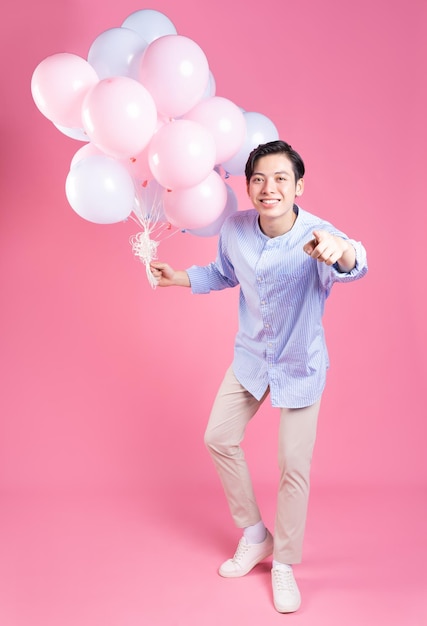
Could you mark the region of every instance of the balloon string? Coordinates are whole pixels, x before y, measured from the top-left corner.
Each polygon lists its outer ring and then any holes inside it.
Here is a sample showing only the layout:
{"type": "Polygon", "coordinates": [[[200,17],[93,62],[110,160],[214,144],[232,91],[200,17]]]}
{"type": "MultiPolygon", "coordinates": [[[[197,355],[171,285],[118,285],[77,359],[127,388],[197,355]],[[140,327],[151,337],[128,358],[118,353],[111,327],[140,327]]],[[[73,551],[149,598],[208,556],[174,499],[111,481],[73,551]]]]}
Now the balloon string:
{"type": "Polygon", "coordinates": [[[155,189],[155,194],[150,206],[140,201],[135,204],[133,211],[129,217],[137,224],[142,227],[143,230],[130,238],[130,242],[133,252],[145,266],[147,276],[149,283],[154,290],[157,286],[158,282],[154,277],[150,268],[151,261],[157,259],[157,250],[160,240],[166,240],[180,230],[177,229],[173,230],[170,223],[162,221],[163,214],[162,209],[161,193],[155,189]],[[168,236],[163,236],[169,231],[168,236]]]}

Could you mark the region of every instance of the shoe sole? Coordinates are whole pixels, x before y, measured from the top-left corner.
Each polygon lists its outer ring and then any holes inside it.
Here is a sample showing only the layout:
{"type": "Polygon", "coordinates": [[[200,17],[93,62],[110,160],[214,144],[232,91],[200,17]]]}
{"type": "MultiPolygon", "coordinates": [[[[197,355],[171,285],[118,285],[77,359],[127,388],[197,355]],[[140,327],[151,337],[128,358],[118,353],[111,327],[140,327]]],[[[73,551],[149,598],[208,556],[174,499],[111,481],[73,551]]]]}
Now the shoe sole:
{"type": "Polygon", "coordinates": [[[286,608],[280,607],[274,603],[274,606],[277,612],[278,611],[280,613],[292,613],[298,611],[301,605],[301,601],[297,604],[286,608]]]}

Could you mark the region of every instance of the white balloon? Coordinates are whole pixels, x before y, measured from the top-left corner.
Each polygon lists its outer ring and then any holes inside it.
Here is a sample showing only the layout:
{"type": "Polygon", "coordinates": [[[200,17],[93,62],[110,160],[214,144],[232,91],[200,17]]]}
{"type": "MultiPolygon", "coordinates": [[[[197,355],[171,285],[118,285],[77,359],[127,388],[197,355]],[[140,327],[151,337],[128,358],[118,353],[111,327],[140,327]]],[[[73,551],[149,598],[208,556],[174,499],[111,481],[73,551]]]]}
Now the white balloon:
{"type": "Polygon", "coordinates": [[[54,122],[54,126],[62,133],[68,137],[79,141],[88,142],[90,141],[89,138],[83,128],[70,128],[59,125],[54,122]]]}
{"type": "Polygon", "coordinates": [[[216,81],[213,74],[211,70],[209,70],[209,77],[207,85],[205,91],[203,95],[203,99],[206,99],[215,96],[216,92],[216,81]]]}
{"type": "Polygon", "coordinates": [[[127,28],[112,28],[103,32],[95,39],[90,47],[87,60],[97,73],[100,79],[109,78],[113,76],[124,76],[138,79],[140,61],[144,51],[148,44],[146,40],[134,30],[127,28]]]}
{"type": "Polygon", "coordinates": [[[102,151],[93,144],[89,142],[77,150],[72,159],[70,163],[70,170],[79,162],[84,159],[88,158],[89,156],[100,155],[106,155],[102,151]]]}
{"type": "Polygon", "coordinates": [[[76,163],[70,171],[66,180],[66,196],[73,210],[81,217],[91,222],[99,224],[111,224],[125,220],[130,214],[134,204],[135,192],[133,180],[124,166],[113,158],[102,155],[94,155],[83,159],[76,163]]]}
{"type": "Polygon", "coordinates": [[[162,36],[169,35],[176,35],[177,31],[171,20],[165,15],[158,11],[150,9],[145,9],[136,11],[128,16],[124,21],[122,26],[131,29],[135,31],[145,39],[148,44],[162,36]]]}

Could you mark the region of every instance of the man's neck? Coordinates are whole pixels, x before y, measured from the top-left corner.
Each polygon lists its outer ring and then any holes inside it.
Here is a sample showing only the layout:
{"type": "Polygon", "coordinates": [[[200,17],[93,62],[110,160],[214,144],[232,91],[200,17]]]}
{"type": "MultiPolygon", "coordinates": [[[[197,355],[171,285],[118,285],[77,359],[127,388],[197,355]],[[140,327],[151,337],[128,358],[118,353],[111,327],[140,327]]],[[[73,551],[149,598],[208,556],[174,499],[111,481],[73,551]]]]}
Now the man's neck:
{"type": "Polygon", "coordinates": [[[261,230],[266,236],[270,238],[274,238],[285,234],[291,230],[297,218],[297,214],[294,209],[290,214],[280,218],[273,218],[263,219],[259,216],[259,225],[261,230]]]}

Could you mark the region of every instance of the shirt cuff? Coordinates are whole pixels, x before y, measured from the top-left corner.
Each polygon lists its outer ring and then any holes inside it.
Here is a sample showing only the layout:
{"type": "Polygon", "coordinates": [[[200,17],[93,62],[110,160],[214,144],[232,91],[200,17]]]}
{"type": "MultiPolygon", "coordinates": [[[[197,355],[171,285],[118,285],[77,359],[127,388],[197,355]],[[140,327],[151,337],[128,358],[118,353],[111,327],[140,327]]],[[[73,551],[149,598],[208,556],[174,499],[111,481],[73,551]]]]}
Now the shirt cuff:
{"type": "Polygon", "coordinates": [[[210,287],[206,270],[202,267],[196,266],[192,266],[186,270],[190,280],[190,285],[192,293],[197,294],[206,294],[210,293],[210,287]]]}

